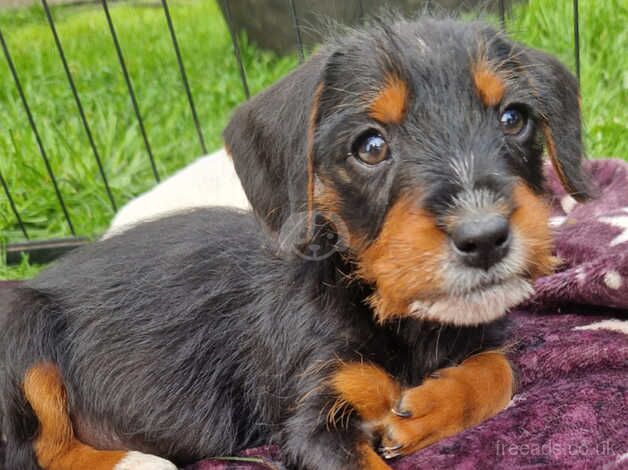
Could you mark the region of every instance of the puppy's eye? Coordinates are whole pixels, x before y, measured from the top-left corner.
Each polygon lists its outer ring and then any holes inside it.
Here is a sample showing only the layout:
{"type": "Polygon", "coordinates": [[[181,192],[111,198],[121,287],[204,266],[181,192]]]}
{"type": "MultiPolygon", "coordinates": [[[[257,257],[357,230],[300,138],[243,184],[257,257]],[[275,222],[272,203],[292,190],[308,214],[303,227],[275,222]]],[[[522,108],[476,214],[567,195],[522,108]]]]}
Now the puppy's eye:
{"type": "Polygon", "coordinates": [[[505,110],[500,117],[500,125],[504,133],[508,135],[515,136],[519,135],[525,130],[527,122],[527,115],[524,109],[516,107],[510,107],[505,110]]]}
{"type": "Polygon", "coordinates": [[[381,134],[374,130],[372,130],[365,133],[355,141],[352,154],[365,164],[372,165],[376,165],[387,159],[389,155],[389,150],[387,142],[381,134]]]}

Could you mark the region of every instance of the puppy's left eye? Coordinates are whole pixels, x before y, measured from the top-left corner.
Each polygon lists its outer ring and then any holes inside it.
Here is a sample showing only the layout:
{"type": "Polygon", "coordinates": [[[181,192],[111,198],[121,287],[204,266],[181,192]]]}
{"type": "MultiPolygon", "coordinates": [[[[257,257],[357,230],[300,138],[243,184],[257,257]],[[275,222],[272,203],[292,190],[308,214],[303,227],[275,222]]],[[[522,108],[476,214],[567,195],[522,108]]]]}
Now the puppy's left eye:
{"type": "Polygon", "coordinates": [[[389,155],[389,150],[387,142],[379,132],[372,130],[361,135],[356,141],[353,146],[353,155],[365,164],[372,165],[376,165],[387,159],[389,155]]]}
{"type": "Polygon", "coordinates": [[[509,107],[500,115],[500,125],[504,133],[508,135],[515,136],[522,134],[525,130],[527,126],[527,121],[528,119],[527,114],[524,109],[517,107],[509,107]]]}

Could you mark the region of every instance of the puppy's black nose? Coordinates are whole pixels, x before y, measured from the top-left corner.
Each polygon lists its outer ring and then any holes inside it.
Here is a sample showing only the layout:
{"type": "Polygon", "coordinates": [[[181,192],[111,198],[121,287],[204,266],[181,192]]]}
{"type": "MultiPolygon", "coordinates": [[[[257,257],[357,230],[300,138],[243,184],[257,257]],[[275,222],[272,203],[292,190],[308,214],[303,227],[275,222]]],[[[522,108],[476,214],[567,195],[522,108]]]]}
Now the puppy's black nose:
{"type": "Polygon", "coordinates": [[[492,214],[465,221],[458,225],[450,235],[457,253],[466,265],[487,270],[505,257],[508,252],[511,238],[508,220],[501,215],[492,214]]]}

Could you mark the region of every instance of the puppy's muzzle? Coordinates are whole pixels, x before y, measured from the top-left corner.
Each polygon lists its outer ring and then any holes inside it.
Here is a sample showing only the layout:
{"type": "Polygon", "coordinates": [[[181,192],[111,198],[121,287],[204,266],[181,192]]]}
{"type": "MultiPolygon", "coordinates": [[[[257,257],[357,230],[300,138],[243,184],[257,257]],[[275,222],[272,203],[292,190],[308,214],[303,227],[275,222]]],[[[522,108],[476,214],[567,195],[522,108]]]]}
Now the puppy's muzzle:
{"type": "Polygon", "coordinates": [[[450,235],[454,251],[466,266],[488,270],[503,259],[509,252],[511,240],[509,221],[503,215],[487,213],[489,214],[477,214],[456,224],[450,235]]]}

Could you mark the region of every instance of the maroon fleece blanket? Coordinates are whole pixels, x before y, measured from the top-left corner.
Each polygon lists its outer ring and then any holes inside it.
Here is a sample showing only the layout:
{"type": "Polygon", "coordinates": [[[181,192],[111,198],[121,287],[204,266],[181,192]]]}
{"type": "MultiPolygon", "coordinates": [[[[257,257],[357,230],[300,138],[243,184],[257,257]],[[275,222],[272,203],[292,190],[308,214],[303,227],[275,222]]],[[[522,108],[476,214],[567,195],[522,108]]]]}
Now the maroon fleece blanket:
{"type": "MultiPolygon", "coordinates": [[[[396,470],[421,468],[468,469],[491,468],[628,468],[628,397],[626,393],[628,382],[628,164],[614,160],[598,160],[590,163],[589,169],[600,192],[598,200],[579,205],[564,193],[553,172],[548,169],[549,187],[552,192],[556,253],[563,262],[556,274],[537,280],[535,297],[509,314],[516,322],[509,356],[518,371],[519,383],[517,392],[508,408],[497,416],[473,428],[392,463],[396,470]]],[[[245,451],[242,460],[206,460],[191,466],[188,470],[279,468],[277,447],[269,446],[245,451]]]]}

